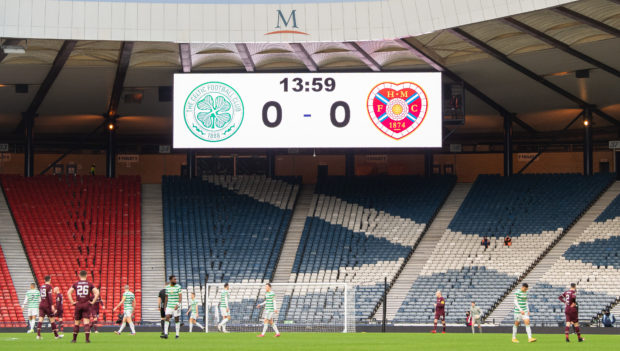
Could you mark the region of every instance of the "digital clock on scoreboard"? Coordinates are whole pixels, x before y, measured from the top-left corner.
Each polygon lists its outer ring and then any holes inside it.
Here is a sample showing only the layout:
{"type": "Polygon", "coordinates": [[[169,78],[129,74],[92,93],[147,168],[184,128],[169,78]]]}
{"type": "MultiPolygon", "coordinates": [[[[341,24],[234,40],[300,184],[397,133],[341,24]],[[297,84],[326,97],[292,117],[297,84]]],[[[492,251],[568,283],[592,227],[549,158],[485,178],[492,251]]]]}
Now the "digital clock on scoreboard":
{"type": "Polygon", "coordinates": [[[332,148],[387,147],[440,147],[442,119],[441,73],[265,73],[243,74],[206,74],[176,74],[174,78],[174,116],[173,147],[178,148],[299,148],[328,147],[332,148]]]}

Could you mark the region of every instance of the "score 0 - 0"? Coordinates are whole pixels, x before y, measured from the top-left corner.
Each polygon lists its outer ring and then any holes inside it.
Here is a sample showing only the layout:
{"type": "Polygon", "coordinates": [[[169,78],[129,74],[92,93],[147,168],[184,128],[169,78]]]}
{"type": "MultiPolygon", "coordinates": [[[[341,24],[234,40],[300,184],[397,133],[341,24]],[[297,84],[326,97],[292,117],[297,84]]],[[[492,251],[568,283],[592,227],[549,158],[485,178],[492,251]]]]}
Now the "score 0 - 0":
{"type": "MultiPolygon", "coordinates": [[[[298,77],[291,79],[287,77],[279,82],[282,87],[284,92],[319,92],[323,91],[328,92],[333,92],[336,88],[336,83],[335,79],[330,77],[326,78],[313,78],[312,81],[305,81],[298,77]]],[[[335,101],[330,108],[330,120],[335,127],[341,128],[347,126],[350,120],[350,107],[345,101],[335,101]],[[344,112],[344,117],[341,122],[337,120],[337,113],[339,108],[342,108],[344,112]]],[[[269,101],[263,106],[262,113],[262,120],[266,127],[273,128],[279,126],[282,121],[282,106],[276,101],[269,101]],[[271,108],[275,109],[276,115],[273,122],[269,120],[269,112],[271,108]]]]}

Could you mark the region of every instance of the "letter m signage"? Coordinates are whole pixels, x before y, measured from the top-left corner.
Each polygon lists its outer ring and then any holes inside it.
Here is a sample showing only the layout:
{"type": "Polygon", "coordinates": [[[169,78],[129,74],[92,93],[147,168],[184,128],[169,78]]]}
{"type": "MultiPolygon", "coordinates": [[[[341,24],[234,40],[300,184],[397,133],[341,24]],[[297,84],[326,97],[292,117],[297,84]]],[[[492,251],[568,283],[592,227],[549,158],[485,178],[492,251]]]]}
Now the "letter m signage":
{"type": "Polygon", "coordinates": [[[282,23],[285,28],[288,28],[292,21],[292,28],[300,28],[297,26],[296,15],[296,10],[292,10],[288,16],[286,18],[282,11],[283,10],[277,10],[277,24],[275,28],[282,28],[281,25],[282,23]]]}

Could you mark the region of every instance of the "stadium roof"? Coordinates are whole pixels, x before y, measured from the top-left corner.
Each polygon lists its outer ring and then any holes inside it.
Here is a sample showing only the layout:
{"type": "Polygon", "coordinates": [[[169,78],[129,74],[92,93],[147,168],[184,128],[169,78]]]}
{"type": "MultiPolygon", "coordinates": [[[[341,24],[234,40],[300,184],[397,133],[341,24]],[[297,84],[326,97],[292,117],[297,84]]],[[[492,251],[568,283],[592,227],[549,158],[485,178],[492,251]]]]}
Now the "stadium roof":
{"type": "MultiPolygon", "coordinates": [[[[133,103],[122,99],[118,108],[119,137],[149,136],[166,142],[172,125],[172,102],[158,102],[158,87],[172,85],[172,77],[175,72],[246,71],[264,72],[275,71],[297,72],[314,71],[433,71],[438,69],[461,78],[508,112],[515,113],[519,122],[515,127],[515,137],[540,135],[549,138],[548,132],[560,131],[579,114],[583,106],[578,100],[597,107],[605,117],[595,117],[595,137],[618,133],[620,122],[620,60],[620,3],[615,0],[582,0],[562,6],[444,30],[405,39],[360,42],[316,43],[181,44],[166,42],[135,42],[131,51],[120,41],[78,41],[68,47],[64,40],[6,39],[2,43],[26,46],[26,54],[0,55],[0,140],[21,140],[21,114],[31,107],[39,89],[61,54],[68,55],[66,62],[37,110],[35,132],[38,138],[87,134],[104,120],[120,60],[129,58],[123,94],[143,94],[142,103],[133,103]],[[16,93],[13,87],[18,84],[29,84],[28,93],[16,93]],[[576,71],[589,71],[589,78],[576,78],[576,71]]],[[[467,113],[466,124],[457,128],[450,140],[501,140],[503,122],[498,109],[470,93],[466,99],[467,113]]],[[[580,123],[574,123],[567,129],[575,129],[573,137],[579,140],[580,123]]]]}

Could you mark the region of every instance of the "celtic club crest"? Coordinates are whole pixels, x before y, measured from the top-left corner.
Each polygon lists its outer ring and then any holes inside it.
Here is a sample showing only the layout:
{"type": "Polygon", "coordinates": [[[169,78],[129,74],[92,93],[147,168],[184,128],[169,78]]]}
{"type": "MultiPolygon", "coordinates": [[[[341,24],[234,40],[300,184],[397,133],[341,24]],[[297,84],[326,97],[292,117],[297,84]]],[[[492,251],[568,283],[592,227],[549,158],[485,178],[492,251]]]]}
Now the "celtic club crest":
{"type": "Polygon", "coordinates": [[[387,82],[376,85],[369,95],[367,105],[370,118],[377,128],[390,137],[398,140],[407,136],[416,130],[422,123],[426,115],[428,107],[427,97],[424,91],[417,84],[410,82],[406,82],[398,84],[387,82]]]}
{"type": "Polygon", "coordinates": [[[184,107],[184,118],[188,129],[197,137],[205,141],[212,142],[217,142],[225,140],[234,135],[240,127],[243,121],[244,113],[244,107],[242,99],[235,89],[225,83],[217,82],[209,82],[196,87],[189,95],[186,100],[184,107]]]}

